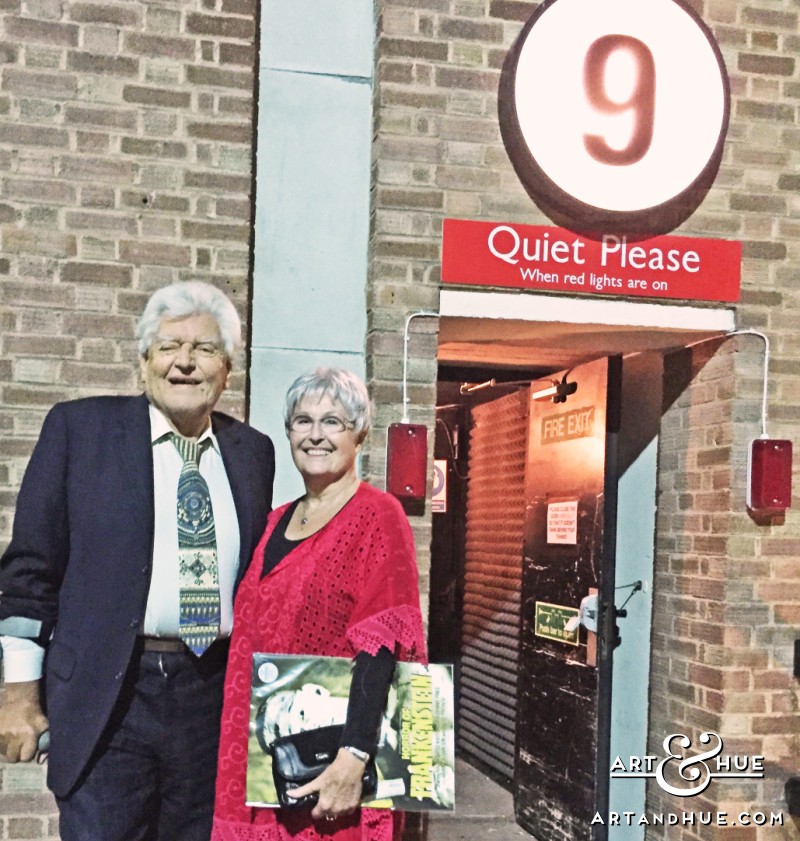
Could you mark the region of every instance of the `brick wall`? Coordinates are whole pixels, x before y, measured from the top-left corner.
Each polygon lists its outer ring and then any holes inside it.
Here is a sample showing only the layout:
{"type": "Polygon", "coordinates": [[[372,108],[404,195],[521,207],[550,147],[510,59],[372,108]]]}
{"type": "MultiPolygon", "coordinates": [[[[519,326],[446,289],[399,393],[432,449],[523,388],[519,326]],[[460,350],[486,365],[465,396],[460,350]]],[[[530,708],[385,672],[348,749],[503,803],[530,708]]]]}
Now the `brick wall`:
{"type": "MultiPolygon", "coordinates": [[[[766,755],[768,772],[763,782],[712,788],[715,809],[785,811],[782,782],[800,768],[800,692],[790,673],[791,648],[800,615],[800,516],[791,510],[783,522],[754,522],[744,511],[746,444],[758,431],[762,361],[757,338],[736,338],[720,347],[695,348],[690,359],[673,360],[671,385],[681,384],[666,408],[662,428],[651,725],[654,750],[668,732],[706,726],[719,729],[741,751],[766,755]]],[[[519,184],[501,143],[496,114],[496,93],[504,54],[537,4],[508,0],[380,0],[375,97],[374,197],[369,290],[368,372],[384,424],[401,418],[402,320],[415,309],[437,309],[441,221],[444,216],[547,224],[519,184]]],[[[789,0],[696,0],[691,5],[712,28],[724,53],[732,88],[731,124],[720,174],[703,204],[675,233],[742,240],[743,296],[736,313],[739,325],[766,330],[772,340],[769,432],[775,437],[796,438],[800,413],[800,341],[797,337],[800,215],[797,150],[800,146],[800,44],[797,5],[789,0]]],[[[410,372],[411,419],[432,424],[436,320],[418,320],[411,331],[410,372]]],[[[798,837],[787,814],[784,827],[668,830],[668,837],[762,841],[798,837]]],[[[370,470],[382,477],[384,442],[376,434],[370,452],[370,470]]],[[[420,553],[428,557],[427,517],[416,519],[420,553]]],[[[650,793],[650,806],[667,808],[656,791],[650,793]]]]}
{"type": "MultiPolygon", "coordinates": [[[[151,291],[174,280],[196,278],[211,281],[229,293],[246,319],[249,297],[256,0],[160,0],[156,2],[80,2],[69,0],[1,0],[0,5],[0,295],[2,339],[0,358],[0,545],[8,543],[17,487],[46,411],[56,401],[97,393],[135,393],[138,388],[138,362],[132,336],[136,319],[151,291]]],[[[0,839],[58,837],[40,767],[0,766],[0,839]]],[[[242,418],[245,410],[244,354],[221,407],[242,418]]]]}
{"type": "MultiPolygon", "coordinates": [[[[784,807],[782,786],[798,766],[796,687],[791,675],[792,614],[797,612],[796,575],[779,556],[782,551],[797,551],[797,540],[785,535],[786,527],[756,526],[745,511],[745,454],[749,441],[760,433],[760,385],[763,362],[759,339],[738,336],[721,345],[710,343],[668,358],[664,431],[659,442],[660,483],[654,613],[649,752],[663,757],[662,739],[669,733],[687,733],[695,741],[707,729],[723,735],[726,754],[766,756],[765,780],[746,780],[717,785],[690,801],[669,796],[652,784],[647,805],[654,812],[726,812],[731,823],[741,811],[778,812],[784,807]]],[[[685,839],[727,837],[749,840],[793,837],[788,827],[742,828],[705,828],[656,830],[646,836],[685,839]]]]}

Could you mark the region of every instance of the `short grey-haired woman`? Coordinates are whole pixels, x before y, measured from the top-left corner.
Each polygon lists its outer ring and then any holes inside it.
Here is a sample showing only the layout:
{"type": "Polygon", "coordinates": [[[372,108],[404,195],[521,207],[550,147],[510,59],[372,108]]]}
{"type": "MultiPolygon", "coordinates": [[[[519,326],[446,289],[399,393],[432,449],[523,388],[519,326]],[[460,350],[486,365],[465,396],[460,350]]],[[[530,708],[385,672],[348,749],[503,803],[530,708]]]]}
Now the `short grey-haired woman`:
{"type": "Polygon", "coordinates": [[[212,841],[318,841],[322,836],[340,841],[400,841],[403,816],[395,811],[359,808],[364,761],[376,751],[381,719],[395,659],[422,660],[426,657],[413,538],[405,514],[395,498],[359,480],[355,463],[371,424],[371,405],[365,384],[355,375],[341,368],[321,368],[297,378],[286,393],[285,424],[293,460],[303,479],[306,491],[300,498],[273,511],[237,597],[223,715],[212,841]],[[318,803],[312,810],[288,810],[247,807],[245,793],[252,654],[257,652],[353,657],[355,664],[344,733],[336,760],[316,780],[294,792],[299,797],[316,791],[318,803]]]}

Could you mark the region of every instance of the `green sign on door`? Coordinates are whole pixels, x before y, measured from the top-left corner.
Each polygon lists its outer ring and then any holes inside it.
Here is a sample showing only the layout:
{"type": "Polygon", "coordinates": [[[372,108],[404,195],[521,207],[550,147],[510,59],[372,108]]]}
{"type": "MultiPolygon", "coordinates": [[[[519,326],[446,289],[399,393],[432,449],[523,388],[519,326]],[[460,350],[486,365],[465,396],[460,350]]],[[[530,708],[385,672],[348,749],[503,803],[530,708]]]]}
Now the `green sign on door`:
{"type": "Polygon", "coordinates": [[[579,615],[579,608],[558,605],[536,601],[534,635],[573,645],[578,645],[579,625],[575,626],[574,630],[567,630],[566,626],[569,621],[579,615]]]}

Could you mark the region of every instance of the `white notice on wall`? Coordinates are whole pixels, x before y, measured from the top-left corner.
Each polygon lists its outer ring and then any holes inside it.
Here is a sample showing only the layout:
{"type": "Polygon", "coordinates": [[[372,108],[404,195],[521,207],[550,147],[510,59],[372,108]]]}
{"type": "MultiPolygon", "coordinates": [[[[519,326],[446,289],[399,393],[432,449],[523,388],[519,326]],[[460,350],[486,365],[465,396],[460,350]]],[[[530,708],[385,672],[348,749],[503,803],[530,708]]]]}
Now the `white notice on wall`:
{"type": "Polygon", "coordinates": [[[432,490],[432,504],[431,509],[433,513],[445,513],[447,509],[447,471],[448,463],[446,459],[436,459],[434,462],[434,468],[432,490]]]}
{"type": "Polygon", "coordinates": [[[549,503],[547,511],[547,544],[554,544],[577,545],[577,516],[578,500],[573,501],[549,503]]]}

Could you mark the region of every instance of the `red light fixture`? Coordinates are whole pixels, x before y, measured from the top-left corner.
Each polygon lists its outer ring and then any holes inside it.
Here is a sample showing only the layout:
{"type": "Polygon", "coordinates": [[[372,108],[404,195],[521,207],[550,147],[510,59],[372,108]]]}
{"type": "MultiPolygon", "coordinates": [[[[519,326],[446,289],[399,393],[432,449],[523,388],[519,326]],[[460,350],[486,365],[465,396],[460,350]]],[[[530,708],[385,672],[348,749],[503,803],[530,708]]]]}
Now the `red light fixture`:
{"type": "Polygon", "coordinates": [[[387,460],[386,477],[387,491],[398,498],[415,500],[424,499],[427,488],[427,426],[420,424],[394,423],[389,426],[387,442],[387,460]]]}
{"type": "Polygon", "coordinates": [[[750,510],[758,512],[779,512],[784,511],[791,506],[792,444],[790,440],[782,440],[762,438],[752,441],[749,449],[748,468],[747,506],[750,510]]]}
{"type": "Polygon", "coordinates": [[[408,409],[409,400],[407,386],[409,328],[411,320],[417,317],[439,317],[438,312],[420,311],[411,314],[406,318],[404,332],[403,375],[403,417],[401,423],[393,423],[388,427],[386,462],[386,488],[388,492],[402,500],[419,502],[426,498],[428,474],[427,427],[423,424],[413,424],[409,422],[408,409]]]}

